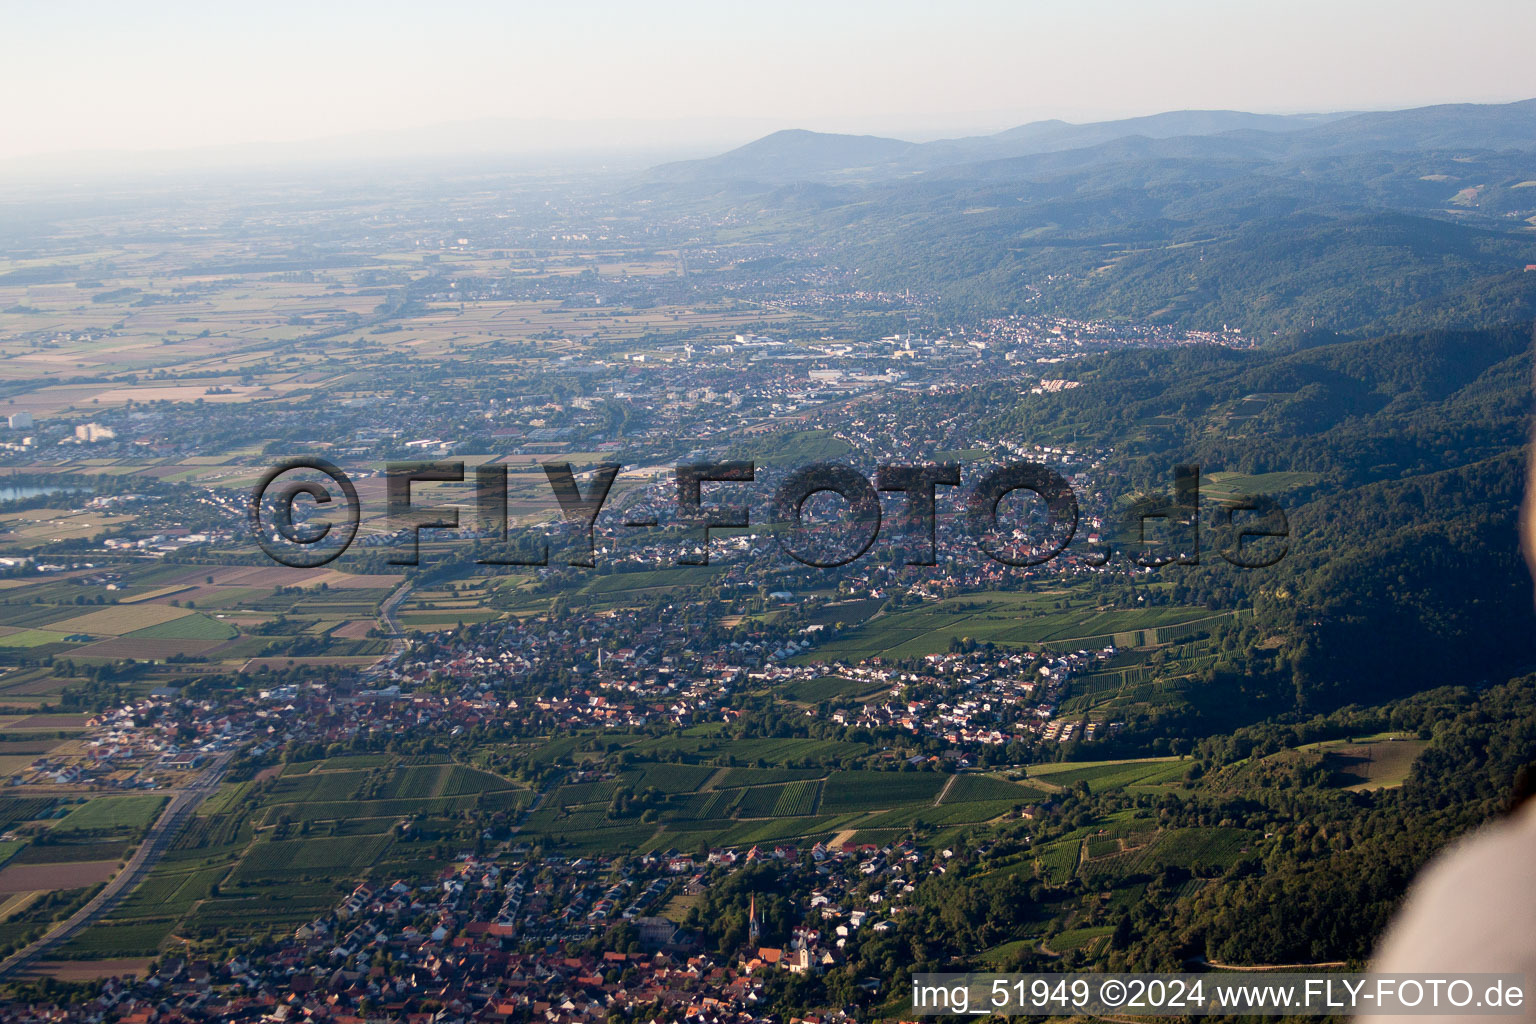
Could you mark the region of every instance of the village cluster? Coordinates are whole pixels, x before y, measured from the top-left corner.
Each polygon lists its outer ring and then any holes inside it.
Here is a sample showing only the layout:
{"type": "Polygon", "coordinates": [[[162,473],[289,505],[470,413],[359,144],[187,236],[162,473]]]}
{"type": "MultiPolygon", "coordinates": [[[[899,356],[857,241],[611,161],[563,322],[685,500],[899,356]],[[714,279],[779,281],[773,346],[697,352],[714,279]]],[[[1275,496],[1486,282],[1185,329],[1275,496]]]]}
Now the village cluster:
{"type": "MultiPolygon", "coordinates": [[[[558,1024],[599,1024],[616,1014],[703,1024],[766,1024],[777,1019],[764,1008],[763,989],[775,974],[816,974],[845,964],[861,936],[888,933],[921,877],[944,871],[949,849],[928,855],[909,840],[881,847],[869,845],[715,849],[700,857],[669,851],[627,858],[532,858],[526,846],[513,846],[491,861],[464,852],[439,877],[418,883],[388,879],[361,883],[328,914],[302,925],[271,950],[214,961],[167,956],[147,979],[109,979],[92,1000],[75,1006],[36,1006],[3,1020],[176,1022],[180,1021],[321,1022],[359,1024],[377,1015],[424,1024],[535,1020],[558,1024]],[[695,933],[651,912],[671,896],[691,897],[736,872],[754,868],[779,874],[778,884],[800,895],[797,920],[773,945],[765,940],[755,902],[749,902],[744,933],[732,954],[708,954],[695,933]],[[602,948],[588,939],[620,934],[628,948],[602,948]],[[437,1008],[427,1012],[406,1012],[425,1003],[437,1008]]],[[[794,1021],[821,1024],[850,1019],[835,1012],[794,1021]]]]}

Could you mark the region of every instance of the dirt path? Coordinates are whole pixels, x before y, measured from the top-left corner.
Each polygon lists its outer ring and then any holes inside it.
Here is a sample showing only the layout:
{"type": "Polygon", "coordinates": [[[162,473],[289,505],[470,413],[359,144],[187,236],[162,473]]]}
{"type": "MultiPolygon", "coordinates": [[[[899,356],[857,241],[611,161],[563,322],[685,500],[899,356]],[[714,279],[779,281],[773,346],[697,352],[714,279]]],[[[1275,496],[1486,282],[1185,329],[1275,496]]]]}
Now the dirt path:
{"type": "Polygon", "coordinates": [[[716,791],[719,785],[726,777],[730,769],[726,767],[721,767],[712,772],[699,787],[699,792],[711,792],[716,791]]]}
{"type": "Polygon", "coordinates": [[[949,793],[959,776],[958,773],[950,776],[933,802],[933,806],[937,807],[942,803],[944,799],[949,793]]]}
{"type": "Polygon", "coordinates": [[[1347,962],[1343,961],[1308,963],[1241,965],[1232,964],[1215,961],[1204,960],[1200,962],[1207,966],[1224,970],[1240,972],[1295,971],[1347,966],[1347,962]]]}

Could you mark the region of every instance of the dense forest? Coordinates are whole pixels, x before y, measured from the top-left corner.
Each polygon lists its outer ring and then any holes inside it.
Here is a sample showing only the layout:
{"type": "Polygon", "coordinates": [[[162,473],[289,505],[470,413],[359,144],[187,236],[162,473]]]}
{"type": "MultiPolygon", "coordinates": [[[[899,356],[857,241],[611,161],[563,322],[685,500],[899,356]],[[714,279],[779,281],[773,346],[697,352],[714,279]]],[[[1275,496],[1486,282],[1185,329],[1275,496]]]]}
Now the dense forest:
{"type": "MultiPolygon", "coordinates": [[[[1403,696],[1432,686],[1497,681],[1536,663],[1530,620],[1530,581],[1517,548],[1516,518],[1524,483],[1524,447],[1531,396],[1531,328],[1522,325],[1492,330],[1401,335],[1328,343],[1292,350],[1147,352],[1104,357],[1082,374],[1082,388],[1010,407],[988,424],[1003,436],[1076,437],[1118,446],[1115,468],[1140,486],[1167,487],[1171,465],[1181,462],[1248,474],[1304,474],[1308,483],[1282,496],[1290,530],[1287,557],[1264,573],[1245,573],[1208,557],[1201,566],[1171,566],[1184,598],[1228,607],[1234,598],[1253,605],[1259,635],[1272,637],[1286,671],[1267,674],[1300,709],[1403,696]]],[[[1207,519],[1219,527],[1222,510],[1210,506],[1207,519]]],[[[1244,665],[1217,665],[1215,673],[1243,671],[1244,665]]]]}

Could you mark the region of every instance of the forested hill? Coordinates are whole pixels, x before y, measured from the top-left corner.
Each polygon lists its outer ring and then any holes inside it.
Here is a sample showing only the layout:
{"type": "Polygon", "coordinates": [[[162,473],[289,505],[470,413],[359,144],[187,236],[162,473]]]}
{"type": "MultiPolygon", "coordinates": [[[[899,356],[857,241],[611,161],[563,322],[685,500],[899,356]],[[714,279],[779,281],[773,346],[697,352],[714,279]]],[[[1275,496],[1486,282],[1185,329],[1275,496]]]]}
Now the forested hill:
{"type": "Polygon", "coordinates": [[[886,139],[785,131],[713,160],[659,170],[631,186],[637,201],[694,212],[710,209],[749,239],[787,244],[809,270],[831,258],[865,288],[920,292],[956,314],[1024,312],[1173,324],[1194,329],[1240,328],[1252,335],[1289,335],[1316,328],[1349,332],[1486,326],[1536,318],[1536,219],[1536,101],[1504,105],[1439,107],[1224,130],[1231,117],[1166,115],[1150,124],[1034,125],[982,139],[915,144],[886,139]]]}
{"type": "MultiPolygon", "coordinates": [[[[1131,488],[1168,488],[1175,462],[1199,463],[1206,475],[1231,471],[1283,484],[1276,496],[1290,519],[1290,552],[1277,566],[1261,571],[1234,570],[1212,557],[1200,566],[1162,569],[1183,597],[1221,607],[1251,603],[1263,649],[1219,661],[1202,680],[1213,703],[1243,687],[1276,707],[1327,707],[1386,699],[1444,684],[1494,683],[1536,665],[1531,582],[1518,551],[1516,524],[1525,471],[1523,452],[1532,400],[1531,326],[1492,330],[1395,335],[1282,351],[1236,352],[1206,349],[1126,352],[1087,361],[1074,370],[1083,386],[1055,395],[1030,396],[983,420],[997,436],[1099,443],[1118,449],[1115,464],[1131,488]]],[[[1207,505],[1207,539],[1215,540],[1220,507],[1207,505]]]]}
{"type": "MultiPolygon", "coordinates": [[[[1217,499],[1202,506],[1202,564],[1157,569],[1175,601],[1254,610],[1220,640],[1216,663],[1169,682],[1191,705],[1166,717],[1164,738],[1180,737],[1192,755],[1174,792],[1118,786],[1106,775],[1124,762],[1097,762],[1063,795],[1056,812],[961,851],[957,865],[922,888],[895,936],[860,948],[866,964],[897,954],[938,963],[984,949],[986,966],[1018,969],[1178,970],[1206,960],[1247,966],[1366,960],[1415,874],[1445,845],[1505,810],[1536,772],[1536,637],[1531,580],[1518,553],[1516,527],[1532,392],[1532,324],[1497,329],[1383,334],[1352,340],[1313,334],[1294,345],[1241,352],[1203,347],[1118,352],[1051,369],[1081,383],[1058,393],[1017,395],[1004,385],[947,400],[994,436],[1032,443],[1114,448],[1105,488],[1110,494],[1169,486],[1174,463],[1199,462],[1213,500],[1234,480],[1241,491],[1271,489],[1290,520],[1289,554],[1271,569],[1244,572],[1204,555],[1222,512],[1217,499]],[[1412,761],[1397,783],[1340,787],[1337,765],[1379,755],[1412,761]],[[1054,914],[1060,936],[1037,948],[1015,941],[1009,923],[1054,914]],[[1151,828],[1182,845],[1164,861],[1120,837],[1151,828]],[[1196,837],[1242,845],[1224,861],[1211,860],[1196,837]]],[[[1158,587],[1136,583],[1149,601],[1158,587]]]]}
{"type": "Polygon", "coordinates": [[[1524,221],[1536,215],[1536,156],[1491,154],[1471,157],[1445,153],[1355,159],[1286,168],[1134,159],[1090,169],[1048,170],[1023,178],[837,187],[793,187],[758,196],[722,195],[723,207],[777,239],[828,252],[867,288],[926,293],[957,315],[1027,313],[1172,324],[1192,329],[1240,328],[1251,336],[1289,335],[1319,328],[1344,332],[1486,326],[1536,317],[1536,251],[1536,236],[1524,221]]]}

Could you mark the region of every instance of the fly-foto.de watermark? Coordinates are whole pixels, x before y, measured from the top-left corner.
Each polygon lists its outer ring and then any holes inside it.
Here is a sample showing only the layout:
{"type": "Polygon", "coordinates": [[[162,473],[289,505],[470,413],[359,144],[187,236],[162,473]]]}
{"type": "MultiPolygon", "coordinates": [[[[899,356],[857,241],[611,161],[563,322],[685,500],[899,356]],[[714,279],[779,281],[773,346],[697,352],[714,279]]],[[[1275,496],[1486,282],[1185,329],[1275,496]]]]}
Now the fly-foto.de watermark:
{"type": "MultiPolygon", "coordinates": [[[[961,488],[960,528],[978,551],[1000,564],[1017,567],[1040,566],[1062,555],[1079,535],[1080,506],[1070,481],[1049,465],[1022,460],[984,469],[964,483],[959,463],[881,464],[873,480],[845,463],[816,462],[789,472],[774,490],[766,525],[784,554],[806,567],[831,568],[849,565],[873,549],[882,531],[881,493],[900,494],[898,526],[907,565],[938,565],[939,489],[961,488]],[[819,495],[835,495],[835,524],[811,521],[805,512],[819,495]],[[1035,508],[1028,524],[1013,523],[1002,508],[1012,495],[1025,495],[1035,508]]],[[[339,557],[356,540],[363,510],[355,483],[338,466],[319,458],[298,458],[275,465],[258,480],[249,500],[249,521],[256,543],[276,562],[301,569],[322,566],[339,557]],[[296,514],[301,506],[308,512],[338,513],[321,519],[296,514]]],[[[531,528],[510,529],[507,467],[488,463],[472,471],[476,516],[491,536],[500,537],[502,552],[476,558],[481,565],[595,567],[595,529],[623,465],[605,462],[589,469],[584,486],[568,462],[548,462],[542,468],[569,535],[562,558],[552,561],[548,537],[531,528]]],[[[708,565],[710,531],[751,529],[751,510],[740,490],[757,482],[757,466],[750,460],[677,464],[671,524],[684,531],[671,565],[708,565]]],[[[1200,467],[1175,465],[1172,493],[1141,495],[1118,513],[1129,558],[1143,567],[1200,564],[1200,467]],[[1158,544],[1149,543],[1149,526],[1161,532],[1158,544]]],[[[446,503],[419,503],[413,484],[466,483],[466,463],[456,461],[390,462],[384,471],[387,527],[404,541],[388,560],[393,565],[418,565],[422,529],[459,530],[460,508],[446,503]]],[[[1288,552],[1289,524],[1282,509],[1268,496],[1224,496],[1217,508],[1220,559],[1239,568],[1261,568],[1277,563],[1288,552]]],[[[632,512],[619,521],[625,529],[654,529],[661,525],[658,515],[632,512]]],[[[1112,546],[1096,538],[1082,556],[1087,565],[1107,564],[1112,546]]]]}

